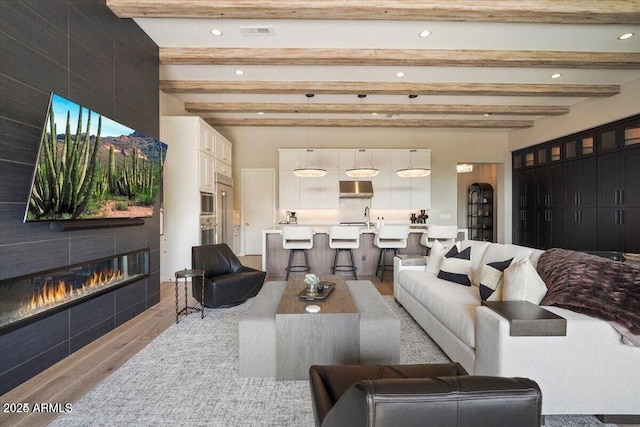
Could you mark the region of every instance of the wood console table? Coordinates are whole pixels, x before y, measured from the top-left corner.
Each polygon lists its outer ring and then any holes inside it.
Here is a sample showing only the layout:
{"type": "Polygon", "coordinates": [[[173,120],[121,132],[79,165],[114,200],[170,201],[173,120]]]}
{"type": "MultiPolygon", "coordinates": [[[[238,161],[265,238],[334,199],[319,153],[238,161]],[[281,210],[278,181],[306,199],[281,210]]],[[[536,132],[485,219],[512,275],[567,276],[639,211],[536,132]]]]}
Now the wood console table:
{"type": "Polygon", "coordinates": [[[487,307],[493,310],[509,321],[510,325],[510,336],[566,336],[566,319],[527,301],[483,301],[482,305],[487,307]]]}

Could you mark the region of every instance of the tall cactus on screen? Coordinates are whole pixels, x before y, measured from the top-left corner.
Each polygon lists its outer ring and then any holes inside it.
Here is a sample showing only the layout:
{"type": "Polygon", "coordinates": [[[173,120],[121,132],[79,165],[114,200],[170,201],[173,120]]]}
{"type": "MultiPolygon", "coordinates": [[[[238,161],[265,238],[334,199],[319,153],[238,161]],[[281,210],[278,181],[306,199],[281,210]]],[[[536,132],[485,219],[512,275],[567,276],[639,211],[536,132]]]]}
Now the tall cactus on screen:
{"type": "Polygon", "coordinates": [[[82,135],[83,111],[79,109],[77,129],[75,135],[71,134],[71,126],[70,113],[67,113],[66,127],[64,137],[60,147],[57,138],[54,111],[50,108],[49,117],[49,130],[44,137],[41,154],[39,159],[40,165],[35,177],[30,203],[36,216],[42,218],[52,217],[56,213],[72,218],[78,218],[86,208],[96,184],[98,172],[98,152],[102,122],[102,116],[98,117],[98,129],[93,145],[90,136],[91,112],[88,116],[85,133],[82,135]]]}

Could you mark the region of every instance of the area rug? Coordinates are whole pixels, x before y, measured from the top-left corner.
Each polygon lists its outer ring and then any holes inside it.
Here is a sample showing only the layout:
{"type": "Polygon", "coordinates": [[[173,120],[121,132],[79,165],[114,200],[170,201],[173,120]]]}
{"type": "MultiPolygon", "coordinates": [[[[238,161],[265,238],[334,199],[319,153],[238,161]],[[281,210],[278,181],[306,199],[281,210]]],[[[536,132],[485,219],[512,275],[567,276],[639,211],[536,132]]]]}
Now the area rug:
{"type": "MultiPolygon", "coordinates": [[[[243,378],[238,376],[238,323],[241,316],[251,304],[250,300],[242,305],[226,309],[207,309],[203,320],[197,314],[181,318],[180,323],[170,327],[75,404],[71,413],[61,414],[50,426],[174,426],[267,427],[314,426],[309,385],[307,381],[277,381],[273,378],[243,378]]],[[[440,363],[450,361],[443,352],[408,314],[394,303],[392,297],[385,297],[390,307],[401,318],[401,363],[440,363]]],[[[603,426],[594,416],[547,416],[546,427],[603,426]]]]}

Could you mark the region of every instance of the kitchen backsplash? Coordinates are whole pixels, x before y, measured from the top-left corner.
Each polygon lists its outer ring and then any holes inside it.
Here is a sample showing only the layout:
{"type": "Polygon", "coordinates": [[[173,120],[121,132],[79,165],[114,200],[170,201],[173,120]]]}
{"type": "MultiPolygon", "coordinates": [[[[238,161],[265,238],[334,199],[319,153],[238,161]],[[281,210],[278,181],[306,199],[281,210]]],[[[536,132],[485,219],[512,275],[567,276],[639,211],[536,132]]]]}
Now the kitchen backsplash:
{"type": "MultiPolygon", "coordinates": [[[[295,210],[298,224],[331,225],[338,224],[341,222],[365,222],[364,212],[366,207],[370,205],[370,199],[345,198],[340,200],[340,209],[303,209],[295,210]]],[[[380,209],[370,208],[370,214],[371,222],[375,224],[378,217],[384,217],[386,224],[410,224],[410,213],[420,214],[419,210],[402,210],[380,209]]],[[[278,210],[278,217],[279,221],[286,221],[286,210],[278,210]]]]}

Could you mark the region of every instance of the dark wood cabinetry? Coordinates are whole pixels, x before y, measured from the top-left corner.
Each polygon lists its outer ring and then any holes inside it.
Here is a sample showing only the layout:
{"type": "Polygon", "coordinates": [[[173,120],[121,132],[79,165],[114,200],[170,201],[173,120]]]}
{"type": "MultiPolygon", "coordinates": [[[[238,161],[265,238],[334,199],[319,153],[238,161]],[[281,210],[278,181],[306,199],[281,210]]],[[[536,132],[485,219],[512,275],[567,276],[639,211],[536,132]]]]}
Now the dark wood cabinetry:
{"type": "Polygon", "coordinates": [[[631,118],[522,150],[513,153],[513,243],[539,248],[562,247],[575,250],[640,252],[640,116],[631,118]]]}

